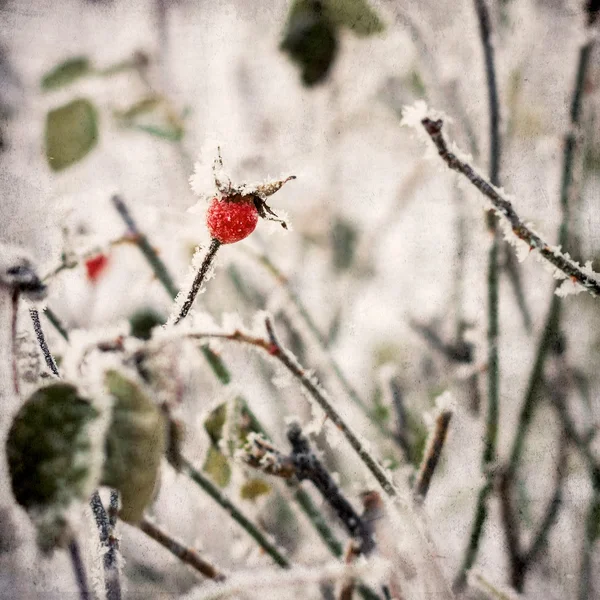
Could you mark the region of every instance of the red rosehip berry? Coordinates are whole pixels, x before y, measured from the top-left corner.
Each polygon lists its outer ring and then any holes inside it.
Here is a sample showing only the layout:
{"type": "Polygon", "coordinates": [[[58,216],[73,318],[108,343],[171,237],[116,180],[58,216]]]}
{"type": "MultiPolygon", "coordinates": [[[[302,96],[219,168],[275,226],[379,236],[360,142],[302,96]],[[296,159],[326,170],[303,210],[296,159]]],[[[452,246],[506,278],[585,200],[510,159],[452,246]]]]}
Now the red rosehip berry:
{"type": "Polygon", "coordinates": [[[249,236],[255,230],[258,220],[259,214],[254,202],[251,197],[236,196],[232,199],[227,197],[220,199],[215,197],[212,200],[207,213],[207,227],[212,237],[223,244],[229,244],[237,242],[249,236]]]}
{"type": "Polygon", "coordinates": [[[88,280],[95,284],[98,279],[107,266],[109,261],[107,256],[103,254],[99,254],[87,260],[86,259],[85,264],[87,275],[88,280]]]}

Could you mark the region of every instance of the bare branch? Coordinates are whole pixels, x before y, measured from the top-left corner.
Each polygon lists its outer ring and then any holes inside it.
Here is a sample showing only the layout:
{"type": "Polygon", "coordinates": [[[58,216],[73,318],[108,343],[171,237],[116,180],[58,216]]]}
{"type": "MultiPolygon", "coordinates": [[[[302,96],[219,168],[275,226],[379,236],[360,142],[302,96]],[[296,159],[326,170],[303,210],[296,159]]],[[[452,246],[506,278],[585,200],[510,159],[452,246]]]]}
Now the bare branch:
{"type": "Polygon", "coordinates": [[[535,233],[523,222],[514,209],[511,202],[499,193],[500,192],[480,175],[467,163],[459,159],[454,153],[450,152],[442,133],[443,120],[422,119],[422,124],[434,143],[441,157],[447,164],[449,168],[462,174],[484,195],[490,200],[497,213],[508,221],[514,234],[526,243],[532,250],[536,250],[550,263],[568,277],[580,284],[590,293],[596,297],[600,295],[600,282],[583,271],[577,263],[549,246],[539,235],[535,233]]]}
{"type": "Polygon", "coordinates": [[[426,497],[433,475],[438,464],[445,441],[452,414],[450,410],[443,410],[437,415],[434,428],[431,433],[417,477],[414,488],[416,498],[422,502],[426,497]]]}
{"type": "Polygon", "coordinates": [[[218,568],[200,556],[198,552],[192,548],[185,545],[174,538],[164,530],[159,527],[145,516],[139,524],[140,530],[153,539],[184,563],[189,565],[205,577],[218,581],[224,581],[226,577],[218,568]]]}

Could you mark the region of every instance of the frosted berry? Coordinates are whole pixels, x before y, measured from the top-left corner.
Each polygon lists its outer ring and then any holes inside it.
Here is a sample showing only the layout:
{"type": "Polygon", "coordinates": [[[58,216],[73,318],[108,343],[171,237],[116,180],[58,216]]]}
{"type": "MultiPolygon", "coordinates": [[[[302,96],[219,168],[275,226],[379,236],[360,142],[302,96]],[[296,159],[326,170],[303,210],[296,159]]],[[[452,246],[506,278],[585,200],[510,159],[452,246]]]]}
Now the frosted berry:
{"type": "Polygon", "coordinates": [[[223,244],[235,243],[249,236],[255,230],[258,220],[259,214],[252,197],[236,196],[232,198],[225,197],[221,199],[215,197],[212,200],[207,213],[207,226],[212,237],[223,244]]]}
{"type": "Polygon", "coordinates": [[[99,254],[95,256],[86,260],[85,265],[88,280],[95,283],[108,265],[108,257],[103,254],[99,254]]]}

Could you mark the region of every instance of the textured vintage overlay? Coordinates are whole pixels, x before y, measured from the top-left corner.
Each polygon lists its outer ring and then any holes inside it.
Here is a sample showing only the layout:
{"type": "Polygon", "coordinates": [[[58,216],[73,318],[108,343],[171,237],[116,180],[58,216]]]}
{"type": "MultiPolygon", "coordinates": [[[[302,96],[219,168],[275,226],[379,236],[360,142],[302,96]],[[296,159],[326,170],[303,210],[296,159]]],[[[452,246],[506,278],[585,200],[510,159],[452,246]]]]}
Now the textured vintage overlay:
{"type": "Polygon", "coordinates": [[[0,600],[273,598],[402,600],[511,598],[591,600],[600,597],[600,326],[600,3],[596,0],[421,0],[0,0],[0,600]]]}

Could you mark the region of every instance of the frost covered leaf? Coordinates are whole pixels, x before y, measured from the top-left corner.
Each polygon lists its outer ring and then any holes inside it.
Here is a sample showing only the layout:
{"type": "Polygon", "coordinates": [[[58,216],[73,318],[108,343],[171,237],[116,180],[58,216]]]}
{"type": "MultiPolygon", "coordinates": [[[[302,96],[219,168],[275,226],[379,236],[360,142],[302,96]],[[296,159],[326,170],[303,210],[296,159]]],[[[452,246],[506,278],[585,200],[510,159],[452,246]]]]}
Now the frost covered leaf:
{"type": "Polygon", "coordinates": [[[379,33],[384,30],[384,25],[382,21],[374,10],[366,0],[327,0],[326,5],[332,21],[337,25],[346,27],[352,30],[356,35],[363,36],[367,36],[379,33]]]}
{"type": "Polygon", "coordinates": [[[242,499],[250,500],[254,500],[259,497],[270,493],[272,488],[268,483],[261,479],[253,478],[255,479],[250,479],[243,484],[240,491],[240,495],[242,499]]]}
{"type": "Polygon", "coordinates": [[[223,488],[228,485],[231,478],[231,469],[227,457],[214,445],[209,448],[202,470],[203,469],[219,487],[223,488]]]}
{"type": "Polygon", "coordinates": [[[146,395],[137,384],[115,371],[107,371],[105,378],[106,387],[114,399],[112,421],[108,429],[105,445],[106,454],[102,478],[102,484],[118,489],[121,493],[122,505],[119,515],[124,522],[136,523],[140,520],[145,509],[152,500],[158,482],[160,462],[166,447],[166,428],[164,418],[159,409],[146,395]]]}
{"type": "Polygon", "coordinates": [[[58,65],[42,77],[41,86],[44,90],[50,90],[65,86],[71,83],[77,79],[91,72],[91,65],[88,58],[82,56],[68,59],[58,65]]]}
{"type": "Polygon", "coordinates": [[[49,551],[62,542],[67,530],[65,511],[73,501],[84,499],[96,483],[90,481],[91,445],[87,426],[100,415],[85,398],[80,397],[75,386],[65,383],[56,383],[35,391],[24,404],[15,418],[8,435],[6,446],[13,493],[18,503],[26,509],[38,527],[38,542],[42,551],[49,551]]]}
{"type": "Polygon", "coordinates": [[[46,143],[46,157],[51,170],[60,171],[79,161],[89,153],[96,144],[98,139],[97,112],[92,103],[86,99],[76,99],[70,103],[49,112],[46,121],[45,139],[46,143]]]}

